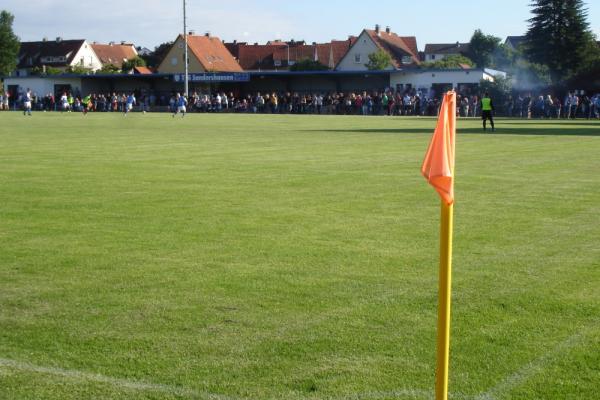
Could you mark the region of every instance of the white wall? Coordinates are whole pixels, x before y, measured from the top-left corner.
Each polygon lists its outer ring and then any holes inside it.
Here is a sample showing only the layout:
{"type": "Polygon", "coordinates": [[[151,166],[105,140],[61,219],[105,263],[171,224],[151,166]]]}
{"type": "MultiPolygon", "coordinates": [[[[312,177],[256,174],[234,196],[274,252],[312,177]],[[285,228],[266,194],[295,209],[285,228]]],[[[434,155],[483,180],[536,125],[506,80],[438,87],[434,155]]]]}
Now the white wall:
{"type": "MultiPolygon", "coordinates": [[[[365,65],[369,62],[368,56],[373,53],[379,50],[379,48],[365,31],[363,31],[355,43],[337,66],[336,70],[343,71],[367,71],[368,69],[365,65]],[[360,55],[360,62],[356,62],[356,55],[360,55]]],[[[392,65],[386,69],[393,70],[392,65]]]]}
{"type": "Polygon", "coordinates": [[[428,62],[433,62],[441,60],[446,57],[450,55],[460,55],[458,54],[431,54],[427,53],[429,54],[425,54],[425,61],[428,62]]]}
{"type": "Polygon", "coordinates": [[[71,64],[73,66],[81,66],[86,68],[90,68],[94,71],[98,70],[102,68],[102,64],[100,60],[86,40],[82,46],[76,54],[71,64]],[[81,64],[82,58],[83,60],[83,64],[81,64]]]}
{"type": "Polygon", "coordinates": [[[420,89],[429,89],[434,84],[452,84],[453,87],[457,87],[460,84],[479,84],[482,79],[493,81],[493,76],[492,76],[480,69],[474,69],[470,70],[457,70],[443,71],[437,70],[407,71],[390,73],[390,87],[395,87],[399,84],[410,84],[413,88],[420,89]]]}
{"type": "Polygon", "coordinates": [[[9,85],[18,85],[20,93],[24,93],[28,89],[39,96],[43,96],[49,93],[54,94],[54,85],[71,85],[72,89],[74,93],[81,90],[82,83],[80,78],[72,78],[48,77],[44,78],[40,77],[14,78],[9,77],[4,79],[4,88],[7,89],[9,85]]]}

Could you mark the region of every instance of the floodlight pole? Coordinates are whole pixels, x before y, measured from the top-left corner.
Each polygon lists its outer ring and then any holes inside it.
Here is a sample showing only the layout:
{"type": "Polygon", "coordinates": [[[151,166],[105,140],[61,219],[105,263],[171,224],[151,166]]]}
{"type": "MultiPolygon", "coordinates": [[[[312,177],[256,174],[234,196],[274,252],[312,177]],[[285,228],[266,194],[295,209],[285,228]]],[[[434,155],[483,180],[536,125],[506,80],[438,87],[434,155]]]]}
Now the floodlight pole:
{"type": "Polygon", "coordinates": [[[184,50],[184,63],[185,67],[184,88],[184,93],[186,97],[189,97],[189,79],[188,56],[188,36],[187,29],[186,6],[186,0],[183,0],[183,16],[184,50]]]}

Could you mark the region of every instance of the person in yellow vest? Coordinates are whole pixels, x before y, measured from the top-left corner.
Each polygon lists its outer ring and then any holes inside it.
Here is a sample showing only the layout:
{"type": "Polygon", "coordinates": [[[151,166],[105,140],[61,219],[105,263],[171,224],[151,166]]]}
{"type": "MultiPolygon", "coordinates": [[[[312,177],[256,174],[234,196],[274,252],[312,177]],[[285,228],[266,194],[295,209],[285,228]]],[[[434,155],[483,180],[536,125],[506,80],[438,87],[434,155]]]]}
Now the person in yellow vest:
{"type": "Polygon", "coordinates": [[[487,131],[487,125],[486,127],[487,120],[489,120],[492,128],[492,132],[496,131],[495,130],[493,117],[494,109],[493,102],[489,95],[489,92],[485,92],[484,96],[482,97],[480,106],[481,106],[482,113],[483,127],[484,131],[487,131]]]}

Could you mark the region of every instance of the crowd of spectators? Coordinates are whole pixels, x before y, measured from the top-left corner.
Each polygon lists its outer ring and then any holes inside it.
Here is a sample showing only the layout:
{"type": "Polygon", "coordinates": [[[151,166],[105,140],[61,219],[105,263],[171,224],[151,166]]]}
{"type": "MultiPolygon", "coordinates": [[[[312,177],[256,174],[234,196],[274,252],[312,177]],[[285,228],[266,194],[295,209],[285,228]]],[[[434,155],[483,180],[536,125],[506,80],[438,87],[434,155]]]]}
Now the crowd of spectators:
{"type": "Polygon", "coordinates": [[[352,92],[308,93],[278,92],[248,94],[244,96],[236,96],[232,93],[219,92],[212,95],[206,94],[192,93],[189,100],[190,109],[201,112],[234,112],[284,114],[313,114],[348,115],[388,115],[392,116],[409,115],[413,116],[426,115],[437,115],[440,99],[433,96],[429,97],[417,92],[394,93],[390,91],[352,92]]]}
{"type": "Polygon", "coordinates": [[[570,91],[562,100],[558,97],[549,94],[534,96],[530,93],[509,97],[505,104],[506,116],[510,117],[544,119],[553,119],[567,118],[565,119],[584,118],[588,119],[595,118],[600,118],[600,93],[590,97],[586,94],[578,95],[570,91]]]}
{"type": "MultiPolygon", "coordinates": [[[[430,116],[437,115],[441,99],[432,92],[418,91],[411,89],[402,92],[388,89],[381,91],[361,91],[318,93],[276,92],[247,94],[238,96],[223,91],[210,94],[193,92],[188,100],[188,112],[217,113],[315,114],[346,115],[430,116]]],[[[550,95],[533,96],[528,93],[508,97],[499,109],[496,101],[496,114],[510,117],[525,118],[600,118],[600,94],[592,96],[570,93],[561,101],[558,97],[550,95]]],[[[83,97],[78,93],[65,92],[57,97],[50,92],[44,96],[32,95],[32,110],[37,111],[68,111],[125,112],[128,93],[107,93],[93,94],[83,97]]],[[[151,92],[135,91],[136,109],[140,111],[174,111],[176,107],[176,94],[156,94],[151,92]]],[[[476,95],[458,93],[457,98],[457,115],[461,117],[480,117],[480,98],[476,95]]],[[[9,109],[9,94],[0,94],[0,109],[9,109]]],[[[17,108],[20,98],[11,104],[17,108]]]]}

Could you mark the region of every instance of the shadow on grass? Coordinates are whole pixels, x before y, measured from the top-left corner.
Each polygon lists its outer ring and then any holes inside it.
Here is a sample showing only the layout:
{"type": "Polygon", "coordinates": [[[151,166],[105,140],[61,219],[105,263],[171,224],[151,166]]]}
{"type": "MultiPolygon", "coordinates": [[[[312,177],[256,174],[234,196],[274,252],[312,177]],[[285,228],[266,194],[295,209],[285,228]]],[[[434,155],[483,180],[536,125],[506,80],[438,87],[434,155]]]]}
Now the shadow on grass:
{"type": "MultiPolygon", "coordinates": [[[[532,123],[538,122],[547,124],[553,126],[597,126],[600,130],[600,121],[588,120],[564,120],[560,121],[544,120],[528,120],[532,123]]],[[[509,120],[504,121],[513,124],[517,124],[522,121],[509,120]]]]}
{"type": "MultiPolygon", "coordinates": [[[[505,128],[498,125],[496,131],[492,133],[490,129],[485,133],[482,128],[457,128],[457,134],[501,135],[546,136],[600,136],[600,124],[597,129],[580,129],[548,128],[533,127],[505,128]]],[[[346,129],[320,129],[304,130],[308,132],[349,133],[390,133],[394,134],[409,133],[417,133],[432,134],[435,127],[433,126],[430,128],[398,128],[394,129],[386,128],[368,128],[346,129]]]]}

